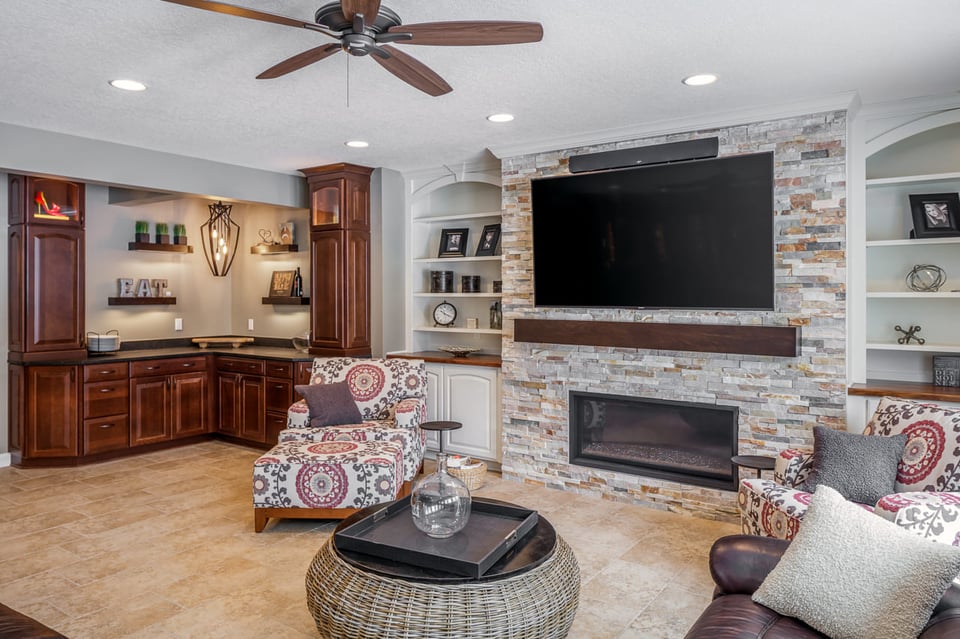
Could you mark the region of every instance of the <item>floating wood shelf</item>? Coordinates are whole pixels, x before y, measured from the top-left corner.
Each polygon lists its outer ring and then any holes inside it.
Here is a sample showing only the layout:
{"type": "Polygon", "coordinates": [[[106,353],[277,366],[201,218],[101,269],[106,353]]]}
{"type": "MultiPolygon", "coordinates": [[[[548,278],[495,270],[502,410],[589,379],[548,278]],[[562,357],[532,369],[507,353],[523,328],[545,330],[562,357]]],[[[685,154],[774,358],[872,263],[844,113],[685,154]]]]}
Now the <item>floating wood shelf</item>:
{"type": "Polygon", "coordinates": [[[129,305],[133,306],[142,305],[175,305],[177,302],[177,297],[108,297],[108,305],[112,306],[129,305]]]}
{"type": "Polygon", "coordinates": [[[611,322],[600,321],[515,319],[515,341],[524,342],[684,351],[792,357],[799,355],[800,328],[791,326],[766,326],[611,322]]]}
{"type": "Polygon", "coordinates": [[[274,244],[270,245],[258,244],[250,247],[250,252],[253,254],[277,254],[299,252],[298,245],[294,244],[285,245],[281,244],[274,244]]]}
{"type": "Polygon", "coordinates": [[[277,296],[275,297],[262,297],[262,304],[279,305],[309,305],[310,301],[310,297],[292,297],[294,296],[286,297],[277,296]]]}
{"type": "Polygon", "coordinates": [[[166,244],[132,242],[128,242],[128,250],[135,251],[154,251],[165,252],[188,253],[193,253],[193,247],[188,245],[166,244]]]}

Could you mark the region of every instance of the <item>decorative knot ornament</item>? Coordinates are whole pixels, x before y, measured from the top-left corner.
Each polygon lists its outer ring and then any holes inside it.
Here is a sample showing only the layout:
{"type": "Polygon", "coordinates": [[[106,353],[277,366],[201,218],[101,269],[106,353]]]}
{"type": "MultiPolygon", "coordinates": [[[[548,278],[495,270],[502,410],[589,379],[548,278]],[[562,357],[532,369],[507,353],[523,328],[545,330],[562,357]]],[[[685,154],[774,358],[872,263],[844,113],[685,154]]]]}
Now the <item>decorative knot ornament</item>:
{"type": "Polygon", "coordinates": [[[909,344],[911,340],[915,340],[918,345],[922,345],[925,343],[925,339],[918,337],[916,333],[920,332],[921,328],[918,324],[917,326],[912,325],[905,331],[900,325],[896,325],[895,330],[903,334],[903,337],[898,338],[897,343],[903,345],[909,344]]]}

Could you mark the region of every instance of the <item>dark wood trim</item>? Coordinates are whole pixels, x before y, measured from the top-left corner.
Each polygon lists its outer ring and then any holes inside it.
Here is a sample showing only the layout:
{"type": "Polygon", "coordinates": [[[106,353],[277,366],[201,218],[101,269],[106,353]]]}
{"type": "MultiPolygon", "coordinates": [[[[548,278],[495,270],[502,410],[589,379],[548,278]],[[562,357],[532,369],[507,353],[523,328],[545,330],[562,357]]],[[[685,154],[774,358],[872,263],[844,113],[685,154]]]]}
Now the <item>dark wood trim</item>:
{"type": "Polygon", "coordinates": [[[108,306],[123,306],[130,305],[134,306],[143,305],[173,305],[177,304],[177,297],[108,297],[108,306]]]}
{"type": "Polygon", "coordinates": [[[796,357],[799,353],[800,329],[794,326],[768,326],[623,322],[566,320],[515,319],[515,342],[543,343],[681,351],[788,357],[796,357]]]}
{"type": "Polygon", "coordinates": [[[262,304],[267,305],[293,305],[297,306],[310,304],[310,297],[278,296],[272,296],[270,297],[262,297],[262,304]]]}
{"type": "Polygon", "coordinates": [[[188,245],[166,244],[152,243],[128,242],[128,250],[133,251],[153,251],[164,252],[193,253],[193,247],[188,245]]]}
{"type": "Polygon", "coordinates": [[[258,244],[250,247],[250,252],[253,254],[275,254],[299,252],[298,245],[294,244],[285,245],[281,244],[265,245],[258,244]]]}
{"type": "Polygon", "coordinates": [[[938,386],[931,383],[898,381],[890,380],[868,379],[866,383],[852,384],[847,390],[849,396],[873,396],[877,397],[892,396],[904,399],[932,401],[943,401],[960,402],[960,387],[954,387],[938,386]]]}
{"type": "Polygon", "coordinates": [[[498,355],[477,353],[471,354],[466,357],[455,357],[443,351],[424,351],[422,352],[397,353],[387,354],[385,358],[420,359],[429,363],[437,363],[487,367],[500,368],[502,364],[501,357],[498,355]]]}

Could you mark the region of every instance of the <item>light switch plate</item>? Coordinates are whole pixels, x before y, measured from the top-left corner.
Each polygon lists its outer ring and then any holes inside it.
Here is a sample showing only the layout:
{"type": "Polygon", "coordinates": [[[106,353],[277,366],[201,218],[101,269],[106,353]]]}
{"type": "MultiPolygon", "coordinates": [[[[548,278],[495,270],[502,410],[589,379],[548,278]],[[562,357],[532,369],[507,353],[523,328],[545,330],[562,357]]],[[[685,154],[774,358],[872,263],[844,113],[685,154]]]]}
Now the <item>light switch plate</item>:
{"type": "Polygon", "coordinates": [[[248,322],[248,330],[250,331],[254,331],[254,319],[249,317],[248,322]]]}
{"type": "Polygon", "coordinates": [[[175,318],[174,323],[175,327],[174,328],[175,331],[182,331],[183,329],[183,322],[182,318],[175,318]]]}

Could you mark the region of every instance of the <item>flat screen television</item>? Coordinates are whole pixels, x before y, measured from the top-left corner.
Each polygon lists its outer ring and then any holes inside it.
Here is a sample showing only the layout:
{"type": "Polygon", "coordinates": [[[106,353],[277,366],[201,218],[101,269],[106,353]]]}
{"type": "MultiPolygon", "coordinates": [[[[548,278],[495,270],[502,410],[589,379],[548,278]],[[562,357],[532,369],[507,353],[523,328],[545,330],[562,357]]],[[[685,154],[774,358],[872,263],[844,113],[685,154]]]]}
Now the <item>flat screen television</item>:
{"type": "Polygon", "coordinates": [[[532,180],[534,303],[541,307],[612,307],[664,309],[774,310],[773,153],[763,153],[532,180]]]}

